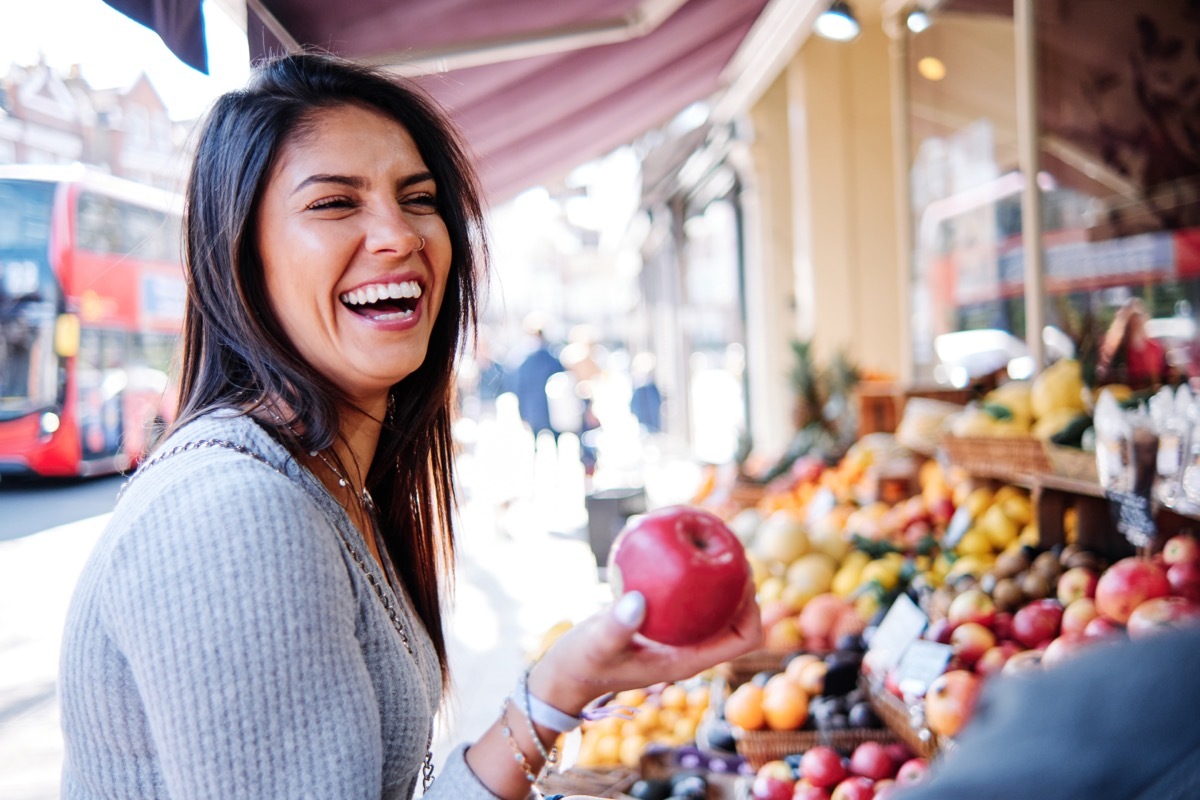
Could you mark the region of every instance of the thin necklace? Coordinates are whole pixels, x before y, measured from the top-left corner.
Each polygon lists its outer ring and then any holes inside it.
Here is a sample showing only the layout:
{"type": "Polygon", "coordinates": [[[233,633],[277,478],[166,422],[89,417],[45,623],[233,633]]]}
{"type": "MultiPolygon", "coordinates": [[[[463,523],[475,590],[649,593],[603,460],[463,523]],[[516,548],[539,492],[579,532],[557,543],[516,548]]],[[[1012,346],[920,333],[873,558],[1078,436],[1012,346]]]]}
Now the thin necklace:
{"type": "Polygon", "coordinates": [[[370,524],[374,527],[377,508],[371,495],[365,484],[360,491],[354,493],[352,483],[333,461],[328,458],[323,451],[309,451],[309,456],[319,458],[336,478],[340,487],[349,488],[367,517],[370,524]]]}

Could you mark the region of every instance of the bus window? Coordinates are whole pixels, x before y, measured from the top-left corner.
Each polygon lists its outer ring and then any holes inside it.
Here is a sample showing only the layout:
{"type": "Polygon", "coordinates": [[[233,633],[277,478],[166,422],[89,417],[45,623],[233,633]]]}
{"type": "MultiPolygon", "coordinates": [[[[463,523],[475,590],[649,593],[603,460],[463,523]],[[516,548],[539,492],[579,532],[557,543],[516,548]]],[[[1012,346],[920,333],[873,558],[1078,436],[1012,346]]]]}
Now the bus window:
{"type": "Polygon", "coordinates": [[[52,405],[57,401],[59,378],[53,351],[54,322],[61,303],[61,292],[49,264],[49,234],[54,188],[52,183],[0,181],[0,420],[15,418],[52,405]]]}
{"type": "Polygon", "coordinates": [[[76,237],[79,248],[96,253],[109,254],[122,252],[121,247],[122,238],[120,213],[117,201],[107,197],[85,192],[80,195],[78,204],[76,237]]]}

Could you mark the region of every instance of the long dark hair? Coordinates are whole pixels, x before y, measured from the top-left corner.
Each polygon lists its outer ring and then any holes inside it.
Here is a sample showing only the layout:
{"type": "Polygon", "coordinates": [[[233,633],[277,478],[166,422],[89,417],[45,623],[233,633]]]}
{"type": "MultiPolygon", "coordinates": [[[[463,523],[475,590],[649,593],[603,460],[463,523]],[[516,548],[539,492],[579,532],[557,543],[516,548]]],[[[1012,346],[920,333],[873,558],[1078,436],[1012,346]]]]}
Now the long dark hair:
{"type": "Polygon", "coordinates": [[[451,518],[454,490],[451,430],[454,362],[476,322],[480,284],[488,269],[483,212],[476,176],[455,128],[433,101],[418,89],[386,73],[324,54],[304,53],[277,58],[259,65],[246,89],[227,93],[214,104],[201,131],[187,190],[185,260],[188,283],[181,363],[179,426],[214,408],[235,407],[253,415],[294,451],[324,450],[339,436],[339,408],[351,407],[347,395],[302,359],[286,337],[267,300],[262,263],[256,248],[256,213],[270,173],[285,141],[303,132],[318,111],[351,104],[378,111],[406,127],[436,183],[438,208],[449,234],[453,253],[447,286],[423,364],[390,390],[389,413],[365,481],[377,504],[385,546],[435,646],[446,682],[448,674],[441,613],[442,589],[449,589],[455,549],[451,518]],[[290,410],[292,418],[282,421],[262,412],[266,406],[290,410]]]}

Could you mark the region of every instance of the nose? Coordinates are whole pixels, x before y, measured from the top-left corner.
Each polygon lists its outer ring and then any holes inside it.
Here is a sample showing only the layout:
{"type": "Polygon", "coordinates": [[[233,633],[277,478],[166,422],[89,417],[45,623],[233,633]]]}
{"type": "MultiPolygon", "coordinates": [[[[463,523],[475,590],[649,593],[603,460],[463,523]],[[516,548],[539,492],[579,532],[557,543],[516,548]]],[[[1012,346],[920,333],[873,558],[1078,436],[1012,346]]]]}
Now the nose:
{"type": "Polygon", "coordinates": [[[369,216],[369,223],[366,233],[365,247],[368,251],[374,254],[404,256],[423,249],[425,240],[414,227],[401,209],[389,204],[388,207],[378,209],[369,216]]]}

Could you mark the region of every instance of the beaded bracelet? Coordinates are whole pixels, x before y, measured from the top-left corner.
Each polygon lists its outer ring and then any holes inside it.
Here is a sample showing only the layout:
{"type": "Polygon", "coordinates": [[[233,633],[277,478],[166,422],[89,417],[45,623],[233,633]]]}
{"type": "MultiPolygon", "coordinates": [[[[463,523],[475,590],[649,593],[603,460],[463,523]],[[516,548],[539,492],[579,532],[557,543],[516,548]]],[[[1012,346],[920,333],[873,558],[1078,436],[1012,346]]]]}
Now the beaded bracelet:
{"type": "MultiPolygon", "coordinates": [[[[535,721],[532,708],[534,698],[529,691],[527,682],[530,670],[527,668],[519,679],[517,690],[517,696],[523,700],[524,711],[529,732],[539,753],[548,765],[554,765],[558,763],[558,757],[557,744],[552,745],[548,753],[535,727],[535,721]]],[[[554,730],[553,726],[543,724],[544,726],[554,730]]]]}
{"type": "Polygon", "coordinates": [[[506,697],[502,707],[500,721],[503,733],[506,738],[513,753],[514,760],[521,768],[525,777],[531,786],[536,783],[538,775],[532,768],[516,740],[508,723],[507,714],[510,704],[510,698],[506,697]]]}

